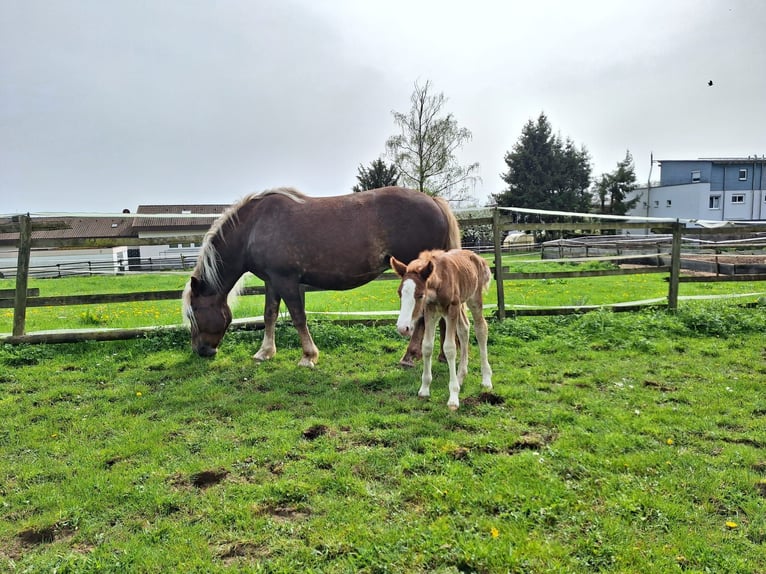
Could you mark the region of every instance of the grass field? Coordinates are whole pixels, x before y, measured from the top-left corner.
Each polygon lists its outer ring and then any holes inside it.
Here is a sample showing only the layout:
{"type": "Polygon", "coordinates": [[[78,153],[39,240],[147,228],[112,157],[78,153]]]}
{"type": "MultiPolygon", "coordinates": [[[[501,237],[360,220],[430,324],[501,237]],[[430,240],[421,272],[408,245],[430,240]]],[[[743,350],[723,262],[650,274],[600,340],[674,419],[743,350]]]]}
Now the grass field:
{"type": "MultiPolygon", "coordinates": [[[[583,278],[562,278],[508,281],[504,283],[506,306],[573,306],[610,304],[667,297],[668,287],[664,273],[639,275],[583,278]]],[[[63,329],[78,329],[96,327],[126,328],[159,325],[177,325],[182,322],[180,302],[171,300],[103,305],[85,305],[62,307],[29,307],[26,316],[26,332],[63,329]]],[[[181,290],[188,279],[187,275],[152,275],[75,277],[56,279],[31,279],[28,287],[39,288],[41,296],[77,294],[122,293],[156,290],[181,290]]],[[[319,313],[358,311],[377,312],[399,309],[395,281],[375,281],[357,289],[341,292],[311,292],[306,295],[308,312],[319,313]]],[[[766,290],[766,283],[758,282],[682,283],[680,296],[706,296],[757,293],[741,301],[757,301],[766,290]]],[[[513,272],[533,271],[578,270],[585,268],[606,268],[608,264],[595,261],[580,265],[543,262],[529,262],[528,256],[506,256],[503,263],[513,272]]],[[[240,299],[234,311],[235,318],[259,317],[263,312],[263,296],[248,296],[240,299]]],[[[13,309],[0,309],[0,333],[11,333],[13,324],[13,309]]],[[[498,300],[493,283],[485,299],[485,304],[494,305],[498,300]]],[[[16,286],[12,279],[0,280],[0,289],[12,289],[16,286]]],[[[246,284],[258,285],[263,283],[251,276],[246,284]]]]}
{"type": "MultiPolygon", "coordinates": [[[[419,370],[402,370],[396,364],[406,345],[391,327],[345,327],[321,322],[311,325],[321,356],[315,370],[297,368],[301,350],[292,328],[279,328],[277,357],[259,365],[249,359],[261,340],[258,332],[229,332],[215,360],[193,356],[184,332],[122,342],[0,347],[0,571],[19,572],[563,572],[766,572],[766,394],[766,308],[686,302],[676,314],[658,310],[627,314],[600,312],[568,317],[517,318],[490,324],[490,360],[495,372],[493,393],[480,393],[476,348],[457,413],[447,410],[446,367],[435,365],[431,400],[418,400],[419,370]]],[[[531,293],[542,285],[528,287],[528,298],[561,296],[569,281],[540,296],[531,293]]],[[[565,297],[601,298],[581,287],[565,297]]],[[[613,285],[611,296],[630,288],[613,285]]],[[[387,292],[396,284],[380,282],[387,292]]]]}

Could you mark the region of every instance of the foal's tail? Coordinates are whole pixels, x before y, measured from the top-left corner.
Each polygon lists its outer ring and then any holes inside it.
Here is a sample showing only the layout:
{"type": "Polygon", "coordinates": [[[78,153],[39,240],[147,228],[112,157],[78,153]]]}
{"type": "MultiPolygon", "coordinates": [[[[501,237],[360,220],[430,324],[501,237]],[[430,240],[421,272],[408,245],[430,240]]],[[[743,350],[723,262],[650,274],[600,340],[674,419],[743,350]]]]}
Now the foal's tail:
{"type": "Polygon", "coordinates": [[[482,292],[485,293],[488,291],[492,278],[492,274],[491,269],[489,265],[484,258],[479,257],[481,256],[475,255],[481,262],[481,269],[480,273],[482,288],[482,292]]]}
{"type": "Polygon", "coordinates": [[[448,203],[444,198],[438,196],[434,196],[433,199],[441,210],[447,220],[449,229],[447,243],[443,248],[444,250],[457,249],[461,248],[461,234],[459,224],[448,203]]]}

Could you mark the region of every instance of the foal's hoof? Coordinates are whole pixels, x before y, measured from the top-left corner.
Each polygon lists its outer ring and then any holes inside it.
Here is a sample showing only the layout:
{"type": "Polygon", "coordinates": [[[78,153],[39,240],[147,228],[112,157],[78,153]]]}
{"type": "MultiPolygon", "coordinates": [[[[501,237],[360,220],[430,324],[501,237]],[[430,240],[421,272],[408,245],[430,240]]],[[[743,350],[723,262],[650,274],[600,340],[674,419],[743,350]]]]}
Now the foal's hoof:
{"type": "Polygon", "coordinates": [[[459,406],[460,405],[448,405],[449,410],[454,412],[458,410],[459,406]]]}
{"type": "Polygon", "coordinates": [[[304,357],[299,363],[299,366],[304,367],[312,368],[312,370],[315,366],[315,362],[313,360],[304,357]]]}

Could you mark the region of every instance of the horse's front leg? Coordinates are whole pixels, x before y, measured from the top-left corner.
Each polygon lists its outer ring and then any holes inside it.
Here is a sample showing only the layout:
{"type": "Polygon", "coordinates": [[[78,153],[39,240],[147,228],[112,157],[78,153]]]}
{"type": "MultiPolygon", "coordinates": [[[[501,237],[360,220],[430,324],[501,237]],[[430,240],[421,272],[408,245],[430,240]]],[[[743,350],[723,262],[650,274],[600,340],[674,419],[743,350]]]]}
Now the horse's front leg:
{"type": "Polygon", "coordinates": [[[450,309],[446,317],[446,331],[443,351],[446,357],[449,371],[449,397],[447,405],[451,410],[457,410],[459,406],[459,401],[460,381],[456,369],[457,346],[455,342],[457,325],[461,319],[462,307],[453,305],[450,309]]]}
{"type": "Polygon", "coordinates": [[[252,358],[259,361],[264,361],[270,359],[276,354],[275,333],[275,328],[278,316],[281,300],[280,296],[271,286],[270,282],[265,282],[264,320],[265,326],[263,339],[260,348],[252,358]]]}
{"type": "Polygon", "coordinates": [[[299,365],[313,368],[318,360],[319,354],[318,348],[315,345],[308,329],[305,310],[305,300],[303,292],[297,282],[286,284],[285,288],[281,290],[282,297],[289,310],[293,323],[299,335],[303,352],[302,358],[299,362],[299,365]]]}
{"type": "Polygon", "coordinates": [[[401,366],[410,368],[415,366],[415,362],[422,357],[422,346],[424,335],[424,320],[422,316],[416,320],[412,335],[410,338],[408,346],[404,355],[399,362],[401,366]]]}
{"type": "MultiPolygon", "coordinates": [[[[414,367],[416,361],[422,357],[422,346],[424,334],[424,320],[421,316],[415,323],[415,326],[406,351],[404,355],[400,360],[399,364],[404,367],[414,367]]],[[[443,318],[439,321],[440,335],[440,353],[438,359],[441,362],[446,362],[446,358],[443,350],[445,334],[445,323],[443,318]]]]}
{"type": "Polygon", "coordinates": [[[468,371],[468,360],[469,340],[470,324],[465,310],[461,304],[456,327],[460,358],[457,372],[458,384],[462,387],[468,371]]]}
{"type": "Polygon", "coordinates": [[[432,312],[426,311],[424,318],[424,329],[422,343],[423,370],[421,380],[421,386],[418,392],[418,396],[422,398],[426,398],[430,396],[430,387],[432,379],[432,361],[435,339],[435,330],[437,319],[437,315],[432,312]]]}

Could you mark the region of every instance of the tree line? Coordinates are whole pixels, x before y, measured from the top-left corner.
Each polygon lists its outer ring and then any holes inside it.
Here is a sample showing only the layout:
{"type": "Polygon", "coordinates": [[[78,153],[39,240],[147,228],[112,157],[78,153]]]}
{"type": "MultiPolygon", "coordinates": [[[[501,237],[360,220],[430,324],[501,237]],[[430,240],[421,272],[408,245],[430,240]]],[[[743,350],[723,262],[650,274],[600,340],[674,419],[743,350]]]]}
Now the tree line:
{"type": "MultiPolygon", "coordinates": [[[[634,162],[629,149],[613,171],[593,177],[590,156],[586,147],[555,133],[546,113],[541,113],[537,118],[526,123],[515,145],[503,156],[508,170],[500,176],[506,187],[492,197],[492,202],[499,206],[585,213],[589,212],[623,215],[635,206],[638,199],[628,199],[630,193],[637,185],[634,162]]],[[[444,110],[446,99],[443,93],[434,94],[432,84],[428,81],[421,85],[417,81],[410,99],[411,106],[408,112],[392,112],[398,132],[387,140],[385,153],[367,166],[360,165],[352,191],[356,192],[392,185],[403,185],[456,202],[468,201],[473,184],[478,180],[478,162],[465,166],[457,162],[456,153],[473,137],[469,129],[459,126],[453,115],[444,110]]]]}

